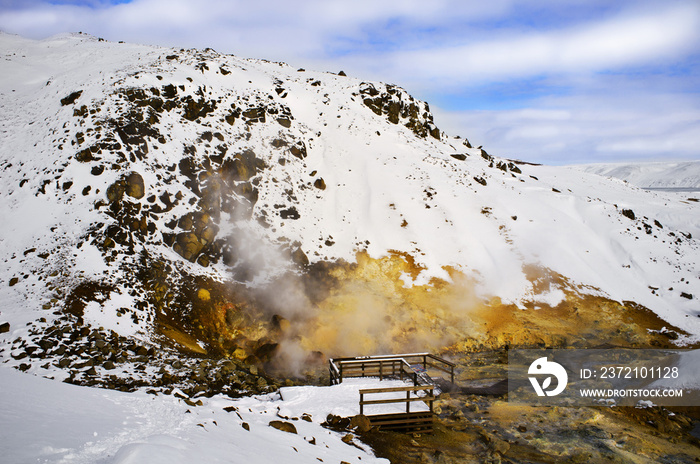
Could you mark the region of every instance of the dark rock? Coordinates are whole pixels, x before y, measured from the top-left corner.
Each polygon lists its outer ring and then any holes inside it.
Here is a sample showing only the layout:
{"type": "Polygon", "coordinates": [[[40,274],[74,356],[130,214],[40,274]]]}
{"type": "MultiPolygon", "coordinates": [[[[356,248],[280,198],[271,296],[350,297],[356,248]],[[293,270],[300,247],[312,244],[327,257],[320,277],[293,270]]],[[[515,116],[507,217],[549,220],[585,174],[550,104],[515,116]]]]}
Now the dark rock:
{"type": "Polygon", "coordinates": [[[267,122],[265,117],[266,111],[265,107],[254,107],[246,110],[242,112],[242,116],[250,123],[256,123],[258,122],[263,123],[267,122]]]}
{"type": "Polygon", "coordinates": [[[177,89],[174,85],[170,84],[162,87],[161,95],[166,98],[171,99],[175,98],[177,95],[177,89]]]}
{"type": "Polygon", "coordinates": [[[185,232],[177,235],[176,242],[173,246],[173,250],[185,259],[191,262],[194,262],[206,245],[204,244],[194,232],[185,232]]]}
{"type": "Polygon", "coordinates": [[[125,192],[125,186],[123,181],[119,180],[108,187],[106,193],[107,198],[110,204],[119,201],[123,196],[125,192]]]}
{"type": "Polygon", "coordinates": [[[19,282],[19,278],[15,277],[12,277],[9,281],[9,286],[13,286],[17,284],[19,282]]]}
{"type": "Polygon", "coordinates": [[[291,257],[293,262],[301,266],[308,266],[310,262],[307,256],[303,251],[301,248],[297,248],[292,252],[292,256],[291,257]]]}
{"type": "Polygon", "coordinates": [[[66,97],[62,99],[61,100],[61,104],[62,106],[66,106],[74,103],[81,95],[82,94],[82,90],[80,90],[72,93],[66,97]]]}
{"type": "Polygon", "coordinates": [[[688,293],[682,292],[680,296],[682,297],[690,300],[693,299],[693,295],[688,293]]]}
{"type": "Polygon", "coordinates": [[[0,333],[6,333],[10,331],[10,324],[7,322],[0,324],[0,333]]]}
{"type": "Polygon", "coordinates": [[[224,161],[221,167],[222,178],[228,183],[240,181],[248,181],[260,171],[266,168],[266,164],[263,160],[256,157],[255,153],[251,150],[244,150],[242,153],[236,154],[234,158],[224,161]]]}
{"type": "Polygon", "coordinates": [[[464,154],[453,154],[449,156],[453,157],[455,159],[462,161],[466,160],[467,156],[464,154]]]}
{"type": "Polygon", "coordinates": [[[350,428],[354,430],[359,433],[365,433],[370,431],[372,427],[371,423],[368,417],[364,415],[357,415],[352,417],[350,421],[350,428]]]}
{"type": "Polygon", "coordinates": [[[317,178],[314,183],[314,187],[315,187],[321,190],[325,190],[326,189],[326,185],[324,180],[322,179],[324,178],[317,178]]]}
{"type": "Polygon", "coordinates": [[[307,151],[305,143],[301,141],[296,144],[290,148],[290,153],[294,156],[300,159],[304,159],[307,155],[307,151]]]}
{"type": "Polygon", "coordinates": [[[141,199],[145,193],[145,189],[143,177],[137,172],[131,172],[126,178],[125,193],[130,196],[137,199],[141,199]]]}
{"type": "Polygon", "coordinates": [[[631,220],[635,220],[636,218],[635,213],[630,209],[623,209],[621,213],[624,216],[630,219],[631,220]]]}
{"type": "Polygon", "coordinates": [[[295,207],[291,207],[280,211],[280,216],[284,219],[291,219],[295,220],[300,218],[300,214],[298,212],[295,207]]]}
{"type": "Polygon", "coordinates": [[[296,427],[292,423],[284,421],[273,420],[269,422],[269,426],[285,432],[290,433],[297,434],[296,427]]]}
{"type": "Polygon", "coordinates": [[[485,431],[481,431],[481,435],[483,439],[489,446],[493,451],[498,453],[504,456],[510,449],[510,444],[506,441],[501,439],[496,436],[485,431]]]}
{"type": "Polygon", "coordinates": [[[196,121],[198,118],[203,117],[212,112],[216,109],[216,103],[214,100],[208,101],[201,96],[199,100],[195,100],[189,95],[181,99],[184,106],[184,112],[183,117],[191,121],[196,121]]]}
{"type": "Polygon", "coordinates": [[[331,414],[329,414],[326,419],[326,421],[321,425],[328,427],[338,430],[344,430],[348,428],[350,423],[350,419],[331,414]]]}
{"type": "Polygon", "coordinates": [[[259,347],[255,352],[255,356],[259,358],[263,363],[269,362],[273,358],[279,347],[279,344],[275,343],[267,343],[259,347]]]}

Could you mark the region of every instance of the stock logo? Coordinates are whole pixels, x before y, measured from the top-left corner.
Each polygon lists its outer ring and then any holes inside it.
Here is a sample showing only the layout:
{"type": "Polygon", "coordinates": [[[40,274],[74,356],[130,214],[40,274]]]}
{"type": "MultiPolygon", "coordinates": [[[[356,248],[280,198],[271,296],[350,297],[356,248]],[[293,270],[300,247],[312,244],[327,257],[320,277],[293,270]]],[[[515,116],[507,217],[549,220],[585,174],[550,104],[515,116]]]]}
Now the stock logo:
{"type": "Polygon", "coordinates": [[[565,369],[559,364],[552,361],[548,361],[546,357],[542,357],[533,361],[528,370],[528,374],[532,375],[541,376],[547,375],[543,380],[541,385],[536,377],[528,377],[531,383],[538,396],[555,396],[559,394],[566,388],[568,380],[568,376],[565,369]],[[551,385],[553,377],[557,379],[556,389],[547,390],[551,385]]]}

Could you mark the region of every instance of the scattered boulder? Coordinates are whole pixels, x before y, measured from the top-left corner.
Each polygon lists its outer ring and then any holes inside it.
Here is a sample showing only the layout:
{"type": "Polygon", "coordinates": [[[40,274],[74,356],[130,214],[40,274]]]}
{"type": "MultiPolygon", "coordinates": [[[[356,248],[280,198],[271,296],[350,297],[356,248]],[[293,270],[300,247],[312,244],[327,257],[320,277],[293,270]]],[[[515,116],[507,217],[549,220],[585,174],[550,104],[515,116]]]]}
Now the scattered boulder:
{"type": "Polygon", "coordinates": [[[280,215],[282,219],[291,219],[295,220],[300,218],[300,215],[296,208],[292,206],[292,207],[284,209],[280,211],[280,215]]]}
{"type": "Polygon", "coordinates": [[[274,420],[269,422],[269,426],[285,432],[290,433],[297,434],[296,426],[290,422],[284,421],[274,420]]]}
{"type": "Polygon", "coordinates": [[[80,90],[72,93],[66,97],[61,99],[60,101],[62,106],[66,106],[74,103],[82,94],[82,90],[80,90]]]}
{"type": "Polygon", "coordinates": [[[300,159],[304,159],[307,155],[307,151],[305,143],[302,141],[300,141],[290,148],[290,153],[294,156],[300,159]]]}
{"type": "Polygon", "coordinates": [[[130,196],[134,198],[139,199],[143,198],[145,191],[144,181],[142,176],[136,172],[132,172],[126,177],[125,182],[125,193],[130,196]]]}
{"type": "Polygon", "coordinates": [[[0,333],[6,333],[10,331],[10,324],[7,322],[0,324],[0,333]]]}
{"type": "Polygon", "coordinates": [[[292,261],[298,265],[303,266],[308,266],[310,262],[307,256],[303,251],[301,248],[296,248],[292,253],[292,261]]]}
{"type": "Polygon", "coordinates": [[[352,417],[350,421],[350,428],[354,430],[358,433],[365,433],[370,431],[372,427],[371,423],[368,417],[364,415],[357,415],[352,417]]]}

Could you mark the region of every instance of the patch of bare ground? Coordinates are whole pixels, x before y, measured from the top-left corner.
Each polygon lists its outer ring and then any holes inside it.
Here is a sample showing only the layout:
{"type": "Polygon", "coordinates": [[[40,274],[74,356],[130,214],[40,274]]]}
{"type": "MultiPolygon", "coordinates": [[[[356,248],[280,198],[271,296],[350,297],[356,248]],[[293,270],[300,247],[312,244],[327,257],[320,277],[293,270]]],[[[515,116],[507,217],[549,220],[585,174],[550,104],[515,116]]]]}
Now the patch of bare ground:
{"type": "Polygon", "coordinates": [[[361,437],[374,448],[378,456],[385,457],[393,463],[441,463],[587,463],[591,462],[636,463],[700,463],[700,441],[690,433],[696,423],[692,417],[683,412],[672,412],[664,408],[656,407],[644,409],[596,407],[567,408],[526,406],[511,404],[501,397],[454,394],[448,395],[443,394],[436,407],[437,415],[434,432],[430,434],[404,434],[392,432],[371,431],[361,437]]]}

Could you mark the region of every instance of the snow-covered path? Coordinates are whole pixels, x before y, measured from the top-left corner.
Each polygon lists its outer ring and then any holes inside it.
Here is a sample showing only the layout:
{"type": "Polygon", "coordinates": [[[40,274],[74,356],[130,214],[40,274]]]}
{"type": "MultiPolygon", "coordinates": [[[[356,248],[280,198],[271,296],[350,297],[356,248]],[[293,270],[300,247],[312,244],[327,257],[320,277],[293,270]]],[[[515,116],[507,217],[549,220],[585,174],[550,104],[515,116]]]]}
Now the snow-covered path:
{"type": "MultiPolygon", "coordinates": [[[[0,428],[3,432],[0,441],[1,461],[11,463],[83,463],[122,464],[147,462],[172,464],[197,462],[218,463],[303,463],[316,462],[385,463],[389,461],[375,457],[369,448],[355,440],[352,445],[342,442],[343,435],[323,428],[320,424],[335,407],[333,387],[302,387],[286,389],[289,396],[310,401],[283,401],[278,393],[235,400],[225,397],[201,398],[203,405],[194,408],[172,395],[155,396],[142,392],[129,393],[75,386],[22,373],[8,368],[0,368],[0,428]],[[287,420],[296,426],[297,434],[287,433],[268,426],[271,420],[287,420]],[[300,420],[303,413],[311,414],[312,422],[300,420]]],[[[369,384],[358,381],[353,388],[367,388],[369,384]]]]}

